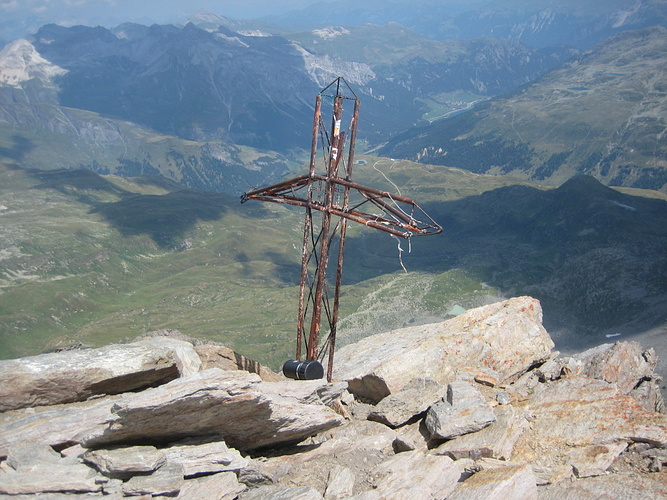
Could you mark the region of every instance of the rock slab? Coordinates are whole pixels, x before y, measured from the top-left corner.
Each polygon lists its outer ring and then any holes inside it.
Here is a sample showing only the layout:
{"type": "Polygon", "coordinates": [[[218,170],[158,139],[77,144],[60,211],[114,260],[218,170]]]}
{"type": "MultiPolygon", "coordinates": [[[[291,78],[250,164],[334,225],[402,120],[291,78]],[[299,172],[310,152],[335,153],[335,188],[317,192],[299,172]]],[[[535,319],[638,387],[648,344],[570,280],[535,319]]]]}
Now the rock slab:
{"type": "Polygon", "coordinates": [[[374,407],[369,414],[368,418],[385,424],[393,428],[398,427],[408,422],[416,416],[427,411],[434,403],[441,399],[447,389],[432,379],[419,377],[413,380],[401,390],[386,397],[376,405],[374,407]]]}
{"type": "Polygon", "coordinates": [[[475,474],[460,485],[447,500],[537,500],[538,494],[535,477],[529,464],[521,466],[509,466],[483,470],[475,474]]]}
{"type": "Polygon", "coordinates": [[[413,379],[420,377],[428,377],[443,385],[453,382],[458,371],[493,373],[498,383],[508,383],[514,380],[534,364],[547,359],[554,345],[550,337],[542,325],[542,311],[538,300],[528,297],[520,297],[470,310],[460,316],[441,323],[407,328],[370,336],[353,345],[342,347],[336,355],[335,379],[347,381],[351,392],[360,397],[377,403],[387,396],[400,390],[413,379]]]}
{"type": "MultiPolygon", "coordinates": [[[[124,397],[115,403],[111,410],[112,415],[105,427],[97,427],[93,432],[82,439],[82,444],[87,447],[95,447],[136,442],[140,440],[171,442],[189,437],[206,436],[218,436],[231,446],[240,450],[249,450],[279,443],[299,440],[342,424],[344,419],[323,404],[305,404],[297,398],[281,395],[280,383],[261,382],[259,375],[238,371],[231,372],[213,368],[171,382],[162,386],[124,397]]],[[[294,382],[283,382],[288,385],[294,382]]]]}
{"type": "Polygon", "coordinates": [[[23,408],[83,401],[93,396],[103,394],[117,394],[154,386],[197,371],[201,362],[191,343],[165,338],[157,338],[130,344],[106,346],[98,349],[83,349],[51,353],[14,360],[0,360],[0,412],[23,408]]]}
{"type": "Polygon", "coordinates": [[[493,411],[479,391],[470,384],[464,381],[456,381],[449,384],[446,397],[432,406],[426,413],[425,424],[434,439],[450,439],[458,436],[475,432],[480,430],[494,422],[496,418],[493,411]]]}

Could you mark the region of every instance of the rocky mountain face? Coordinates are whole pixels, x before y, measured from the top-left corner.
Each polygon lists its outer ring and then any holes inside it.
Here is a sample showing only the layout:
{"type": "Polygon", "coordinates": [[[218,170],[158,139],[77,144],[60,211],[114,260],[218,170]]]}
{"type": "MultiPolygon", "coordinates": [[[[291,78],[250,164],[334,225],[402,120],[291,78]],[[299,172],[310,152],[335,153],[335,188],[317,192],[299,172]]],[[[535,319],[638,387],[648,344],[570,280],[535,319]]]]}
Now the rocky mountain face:
{"type": "Polygon", "coordinates": [[[349,60],[370,66],[375,77],[367,82],[362,82],[362,91],[367,91],[366,87],[373,87],[372,96],[391,94],[385,89],[390,81],[406,94],[400,96],[404,102],[392,104],[398,109],[408,108],[409,96],[425,99],[445,93],[464,90],[486,97],[501,94],[526,84],[575,55],[578,51],[555,47],[538,50],[529,48],[521,43],[501,38],[477,38],[455,41],[435,41],[424,37],[398,23],[392,22],[385,25],[337,26],[286,35],[312,54],[339,60],[349,60]]]}
{"type": "Polygon", "coordinates": [[[303,59],[287,40],[279,37],[244,37],[222,28],[212,34],[189,23],[185,27],[122,25],[112,31],[102,28],[45,26],[34,35],[34,44],[37,51],[52,62],[68,70],[68,74],[61,82],[61,104],[68,107],[85,109],[123,118],[152,128],[160,132],[195,140],[223,139],[249,145],[262,145],[265,149],[284,150],[300,138],[306,140],[310,130],[310,103],[303,100],[304,95],[312,97],[318,90],[303,71],[303,59]],[[279,126],[287,118],[292,130],[279,126]]]}
{"type": "Polygon", "coordinates": [[[490,101],[472,111],[396,137],[382,150],[381,154],[461,167],[479,173],[506,174],[558,185],[575,174],[593,175],[608,185],[665,190],[667,185],[667,168],[664,135],[667,125],[667,94],[661,74],[667,66],[667,28],[654,27],[641,31],[624,33],[597,46],[569,63],[516,92],[490,101]]]}
{"type": "MultiPolygon", "coordinates": [[[[35,168],[89,168],[97,172],[125,175],[158,174],[192,187],[237,193],[280,176],[293,167],[290,160],[301,161],[310,142],[313,96],[337,76],[345,76],[364,103],[359,130],[362,142],[369,150],[402,131],[409,130],[391,141],[381,154],[464,167],[476,172],[507,173],[557,184],[577,173],[590,173],[610,184],[655,188],[664,185],[661,142],[664,94],[657,69],[664,65],[664,28],[657,27],[633,34],[622,34],[545,77],[577,53],[553,41],[528,47],[523,40],[562,26],[564,7],[545,3],[536,10],[507,14],[517,22],[509,23],[502,8],[458,11],[455,24],[465,26],[465,15],[474,16],[474,25],[483,26],[482,19],[511,26],[510,34],[496,25],[487,35],[496,37],[435,41],[399,24],[333,25],[307,31],[276,34],[210,13],[198,12],[186,26],[122,24],[115,29],[45,25],[29,39],[8,44],[0,55],[0,137],[5,137],[0,159],[35,168]],[[519,88],[519,92],[457,116],[475,103],[519,88]],[[450,115],[458,115],[421,130],[412,127],[450,115]]],[[[631,4],[621,1],[595,12],[587,3],[572,13],[600,37],[610,32],[603,25],[623,32],[642,25],[665,5],[660,1],[631,4]]]]}
{"type": "Polygon", "coordinates": [[[527,296],[475,309],[449,321],[381,334],[338,350],[334,382],[287,380],[223,346],[193,341],[174,331],[155,332],[129,343],[96,349],[77,349],[0,362],[2,412],[0,416],[0,493],[25,498],[72,498],[84,494],[88,496],[220,499],[298,499],[501,498],[541,499],[614,497],[621,491],[636,499],[651,499],[666,495],[664,476],[667,419],[658,386],[655,353],[630,342],[603,345],[574,356],[560,356],[542,325],[540,303],[527,296]]]}
{"type": "MultiPolygon", "coordinates": [[[[111,173],[124,176],[158,175],[186,186],[236,194],[259,182],[282,175],[288,167],[288,159],[276,153],[240,147],[225,141],[187,141],[174,136],[166,136],[134,123],[87,110],[63,105],[59,79],[68,77],[71,71],[43,58],[29,41],[20,39],[7,45],[0,53],[0,135],[3,145],[0,149],[0,157],[4,164],[23,168],[54,169],[86,168],[102,174],[111,173]]],[[[100,91],[100,85],[94,85],[90,91],[100,91]]],[[[99,99],[104,100],[110,96],[102,94],[99,99]]]]}
{"type": "Polygon", "coordinates": [[[297,37],[267,36],[245,36],[221,26],[201,28],[190,22],[185,27],[122,25],[111,31],[100,28],[45,26],[34,35],[34,47],[44,57],[69,71],[60,81],[62,105],[117,116],[162,132],[193,140],[224,139],[231,142],[284,152],[309,144],[312,116],[313,96],[337,76],[344,76],[363,97],[367,108],[363,114],[372,127],[359,127],[365,136],[390,135],[419,119],[423,111],[413,104],[414,97],[434,93],[434,89],[415,81],[410,87],[400,77],[419,69],[458,82],[436,92],[458,89],[481,91],[483,96],[506,91],[538,76],[571,55],[568,51],[554,51],[548,56],[498,40],[453,47],[429,41],[398,26],[356,28],[353,33],[342,32],[331,38],[319,31],[297,37]],[[477,90],[469,82],[469,68],[447,55],[454,50],[463,57],[476,58],[477,90]],[[404,115],[404,121],[386,120],[393,115],[404,115]],[[366,47],[367,55],[359,57],[359,47],[366,47]],[[378,73],[375,69],[382,61],[385,69],[378,73]],[[428,54],[421,48],[430,44],[428,54]],[[410,68],[419,62],[422,68],[410,68]],[[398,58],[395,53],[409,54],[398,58]],[[429,54],[437,53],[435,61],[429,54]]]}

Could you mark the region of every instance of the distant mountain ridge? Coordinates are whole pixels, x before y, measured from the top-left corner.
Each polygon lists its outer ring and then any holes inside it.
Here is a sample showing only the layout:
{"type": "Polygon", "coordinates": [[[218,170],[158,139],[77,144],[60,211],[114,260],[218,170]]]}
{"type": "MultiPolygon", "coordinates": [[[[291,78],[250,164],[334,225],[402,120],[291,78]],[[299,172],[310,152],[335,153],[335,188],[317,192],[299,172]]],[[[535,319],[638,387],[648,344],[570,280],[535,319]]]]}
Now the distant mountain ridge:
{"type": "Polygon", "coordinates": [[[286,35],[291,40],[296,42],[311,53],[342,60],[346,59],[369,65],[375,75],[366,85],[376,87],[384,80],[395,82],[401,87],[411,92],[412,96],[427,99],[439,94],[463,90],[476,93],[485,97],[504,93],[532,81],[575,55],[577,51],[558,48],[539,50],[531,49],[518,42],[498,38],[490,39],[475,39],[443,42],[428,39],[397,23],[389,23],[383,26],[365,25],[360,27],[331,26],[324,29],[286,35]]]}
{"type": "Polygon", "coordinates": [[[609,185],[666,190],[667,186],[667,144],[665,137],[667,126],[667,88],[663,77],[667,67],[667,28],[657,26],[640,31],[623,33],[593,48],[571,62],[517,91],[490,101],[463,115],[440,121],[424,128],[414,129],[392,139],[380,154],[438,164],[456,166],[480,173],[507,174],[557,185],[577,174],[592,175],[609,185]]]}
{"type": "MultiPolygon", "coordinates": [[[[63,104],[62,78],[69,78],[75,69],[66,69],[43,58],[29,41],[20,39],[6,46],[0,53],[0,156],[7,164],[30,168],[51,169],[84,167],[102,174],[111,173],[127,176],[146,175],[160,175],[190,187],[238,194],[257,184],[284,174],[290,167],[290,160],[271,151],[253,149],[218,140],[193,141],[159,133],[147,127],[104,113],[109,109],[104,107],[117,80],[109,70],[103,70],[98,61],[95,71],[100,82],[89,87],[90,77],[77,92],[70,88],[81,99],[90,98],[89,92],[100,92],[100,113],[63,104]]],[[[111,34],[105,30],[91,28],[88,37],[82,34],[87,29],[76,29],[69,33],[74,40],[61,42],[94,46],[95,34],[111,34]]],[[[48,37],[48,30],[41,43],[55,43],[55,37],[48,37]]],[[[135,27],[129,26],[123,34],[127,35],[135,27]]],[[[79,65],[86,65],[85,61],[78,61],[79,65]]]]}
{"type": "MultiPolygon", "coordinates": [[[[88,168],[97,172],[124,175],[158,174],[193,188],[238,193],[276,179],[303,161],[309,146],[314,95],[337,76],[345,76],[363,102],[359,130],[360,148],[373,152],[389,141],[380,154],[463,167],[475,172],[507,173],[557,185],[576,174],[590,174],[609,184],[660,189],[666,182],[662,136],[664,95],[657,69],[664,66],[663,28],[656,26],[633,35],[630,31],[602,43],[572,64],[558,68],[578,52],[564,47],[532,49],[519,42],[522,38],[498,30],[506,38],[435,41],[397,23],[357,26],[334,25],[312,30],[279,35],[264,23],[234,20],[207,11],[198,11],[185,26],[124,24],[115,28],[45,25],[27,41],[14,41],[0,52],[0,160],[33,168],[88,168]],[[503,94],[508,98],[480,105],[481,101],[503,94]],[[410,130],[429,122],[432,128],[410,130]],[[476,111],[461,114],[476,105],[476,111]]],[[[447,15],[430,3],[416,4],[410,19],[430,13],[434,21],[464,26],[458,16],[473,15],[481,28],[483,19],[499,23],[511,14],[513,30],[537,34],[559,25],[558,16],[569,11],[587,31],[601,36],[603,25],[621,31],[647,22],[653,11],[655,24],[663,22],[660,13],[667,0],[612,1],[597,9],[588,1],[573,6],[552,0],[541,0],[528,7],[508,2],[485,4],[446,3],[453,8],[447,15]],[[554,14],[519,30],[517,23],[546,9],[554,14]]],[[[377,15],[399,15],[398,5],[391,5],[377,15]]]]}
{"type": "Polygon", "coordinates": [[[321,3],[280,16],[273,16],[263,19],[279,25],[307,26],[312,29],[332,25],[362,25],[366,23],[383,24],[400,19],[401,24],[422,35],[435,40],[457,40],[492,37],[519,41],[531,47],[540,48],[562,45],[585,49],[623,31],[641,29],[655,25],[667,26],[667,2],[663,0],[609,0],[602,2],[595,0],[530,0],[500,0],[448,1],[434,0],[410,3],[374,0],[362,2],[346,0],[336,3],[336,9],[327,4],[321,3]]]}
{"type": "Polygon", "coordinates": [[[573,55],[571,51],[562,49],[537,51],[504,40],[481,40],[466,42],[432,42],[396,24],[355,28],[331,28],[340,35],[328,40],[326,32],[307,32],[288,37],[253,33],[245,36],[221,25],[231,23],[226,18],[201,13],[197,19],[203,27],[190,23],[185,26],[123,24],[111,30],[105,28],[44,26],[32,38],[7,45],[0,54],[0,135],[4,144],[0,149],[0,159],[36,169],[86,167],[97,172],[124,175],[159,174],[194,188],[239,193],[278,177],[302,160],[310,141],[314,96],[337,76],[345,76],[363,101],[359,138],[369,147],[377,146],[396,133],[425,119],[433,119],[455,109],[526,83],[573,55]],[[38,69],[47,67],[54,73],[47,75],[38,69]],[[17,80],[17,62],[23,72],[17,80]]]}
{"type": "Polygon", "coordinates": [[[284,152],[309,144],[313,96],[337,76],[345,76],[363,98],[371,127],[359,130],[362,134],[386,137],[419,119],[424,110],[413,103],[415,94],[428,96],[435,89],[423,87],[417,79],[409,87],[401,76],[426,71],[443,80],[456,76],[457,85],[436,91],[475,90],[484,96],[506,91],[533,79],[572,55],[569,51],[553,51],[547,56],[501,40],[480,42],[452,47],[427,40],[397,25],[356,28],[353,34],[336,37],[320,51],[322,36],[315,33],[287,38],[279,36],[245,36],[221,26],[202,30],[190,22],[184,27],[122,25],[111,31],[99,28],[45,26],[33,36],[35,48],[44,57],[70,72],[60,80],[62,105],[117,116],[162,132],[193,140],[220,140],[284,152]],[[469,68],[461,65],[460,58],[476,57],[477,81],[470,83],[469,68]],[[372,44],[375,57],[360,57],[349,49],[354,46],[368,47],[372,44]],[[441,54],[434,60],[423,53],[427,44],[430,53],[441,54]],[[400,60],[390,54],[397,51],[410,54],[400,60]],[[399,107],[403,120],[392,119],[399,107]],[[451,58],[452,48],[461,55],[451,58]]]}

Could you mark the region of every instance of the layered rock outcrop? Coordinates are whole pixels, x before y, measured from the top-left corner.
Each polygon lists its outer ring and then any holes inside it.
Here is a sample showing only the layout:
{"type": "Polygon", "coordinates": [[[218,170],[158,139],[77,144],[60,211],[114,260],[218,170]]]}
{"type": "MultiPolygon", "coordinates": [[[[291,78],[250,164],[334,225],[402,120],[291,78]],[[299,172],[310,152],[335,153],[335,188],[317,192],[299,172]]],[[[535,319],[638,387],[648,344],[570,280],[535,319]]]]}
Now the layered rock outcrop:
{"type": "Polygon", "coordinates": [[[224,348],[158,335],[125,345],[52,353],[19,360],[0,361],[1,403],[0,424],[0,495],[17,495],[21,498],[71,498],[77,495],[150,498],[221,499],[488,499],[615,498],[620,487],[633,498],[654,498],[667,495],[667,482],[662,467],[667,461],[667,421],[654,369],[657,361],[653,352],[631,342],[602,345],[575,356],[559,356],[541,322],[541,309],[537,300],[521,297],[466,312],[453,320],[376,335],[338,351],[334,382],[288,380],[224,348]],[[49,392],[49,379],[58,387],[49,392]]]}
{"type": "Polygon", "coordinates": [[[527,368],[548,358],[554,343],[542,325],[542,312],[537,300],[519,299],[498,303],[472,310],[451,320],[436,324],[418,326],[371,336],[355,344],[343,347],[336,355],[335,378],[348,381],[352,392],[375,403],[400,389],[416,377],[428,377],[445,386],[455,380],[460,372],[466,371],[497,383],[508,383],[520,376],[527,368]]]}

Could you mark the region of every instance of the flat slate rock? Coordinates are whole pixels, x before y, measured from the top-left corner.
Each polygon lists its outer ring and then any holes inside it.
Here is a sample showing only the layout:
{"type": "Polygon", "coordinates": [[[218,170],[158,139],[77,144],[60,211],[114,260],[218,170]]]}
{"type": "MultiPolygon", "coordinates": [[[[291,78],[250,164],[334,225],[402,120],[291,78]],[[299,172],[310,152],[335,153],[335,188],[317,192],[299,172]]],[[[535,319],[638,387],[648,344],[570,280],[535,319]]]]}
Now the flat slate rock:
{"type": "Polygon", "coordinates": [[[103,394],[117,394],[154,386],[197,371],[201,362],[191,343],[164,338],[155,338],[135,343],[110,345],[96,349],[81,349],[50,353],[16,359],[0,361],[0,412],[22,408],[83,401],[93,396],[103,394]]]}
{"type": "Polygon", "coordinates": [[[128,478],[134,475],[151,473],[155,471],[165,464],[167,460],[163,452],[152,446],[131,446],[129,447],[120,447],[113,449],[105,449],[91,450],[84,453],[83,458],[86,462],[91,464],[106,476],[116,478],[128,478]]]}
{"type": "Polygon", "coordinates": [[[515,444],[522,434],[529,429],[529,424],[524,411],[518,411],[511,405],[495,407],[496,421],[479,431],[463,435],[447,441],[436,448],[433,453],[447,455],[454,459],[469,458],[476,460],[482,457],[511,461],[515,444]]]}
{"type": "Polygon", "coordinates": [[[368,419],[380,422],[394,428],[404,425],[417,416],[425,412],[445,394],[447,389],[433,379],[421,377],[414,379],[401,390],[386,397],[375,406],[369,414],[368,419]]]}
{"type": "Polygon", "coordinates": [[[65,492],[88,493],[101,492],[106,479],[94,470],[86,466],[75,459],[63,458],[50,447],[41,443],[25,442],[8,449],[6,464],[0,472],[0,494],[11,495],[23,495],[65,492]]]}
{"type": "MultiPolygon", "coordinates": [[[[342,424],[344,419],[324,404],[308,404],[288,395],[280,395],[284,390],[279,382],[262,382],[258,375],[240,371],[225,371],[214,368],[180,378],[162,386],[130,395],[116,402],[112,409],[112,414],[105,427],[97,427],[93,432],[82,439],[82,444],[87,447],[99,447],[114,444],[132,443],[138,440],[172,442],[189,437],[220,435],[230,446],[240,450],[249,450],[285,442],[298,441],[320,432],[342,424]]],[[[298,384],[298,381],[285,381],[283,385],[298,384]]]]}
{"type": "Polygon", "coordinates": [[[238,450],[228,447],[223,440],[205,440],[192,438],[174,444],[161,450],[165,456],[170,462],[182,464],[184,471],[184,476],[190,477],[208,474],[231,471],[238,471],[248,466],[249,460],[243,457],[238,450]]]}
{"type": "Polygon", "coordinates": [[[459,485],[448,500],[537,500],[538,494],[535,477],[530,464],[518,466],[510,466],[485,469],[475,474],[459,485]]]}
{"type": "Polygon", "coordinates": [[[183,483],[180,490],[177,498],[184,500],[235,500],[241,493],[247,489],[245,485],[239,482],[234,472],[224,472],[215,474],[189,479],[183,483]]]}
{"type": "Polygon", "coordinates": [[[272,485],[268,485],[248,490],[239,496],[239,500],[323,500],[322,494],[312,487],[286,486],[272,485]]]}
{"type": "Polygon", "coordinates": [[[411,451],[398,454],[377,466],[373,472],[373,476],[377,478],[373,489],[350,497],[355,500],[402,500],[408,498],[422,498],[426,499],[447,498],[457,487],[465,469],[474,463],[470,460],[464,460],[454,461],[448,457],[429,454],[419,451],[411,451]]]}

